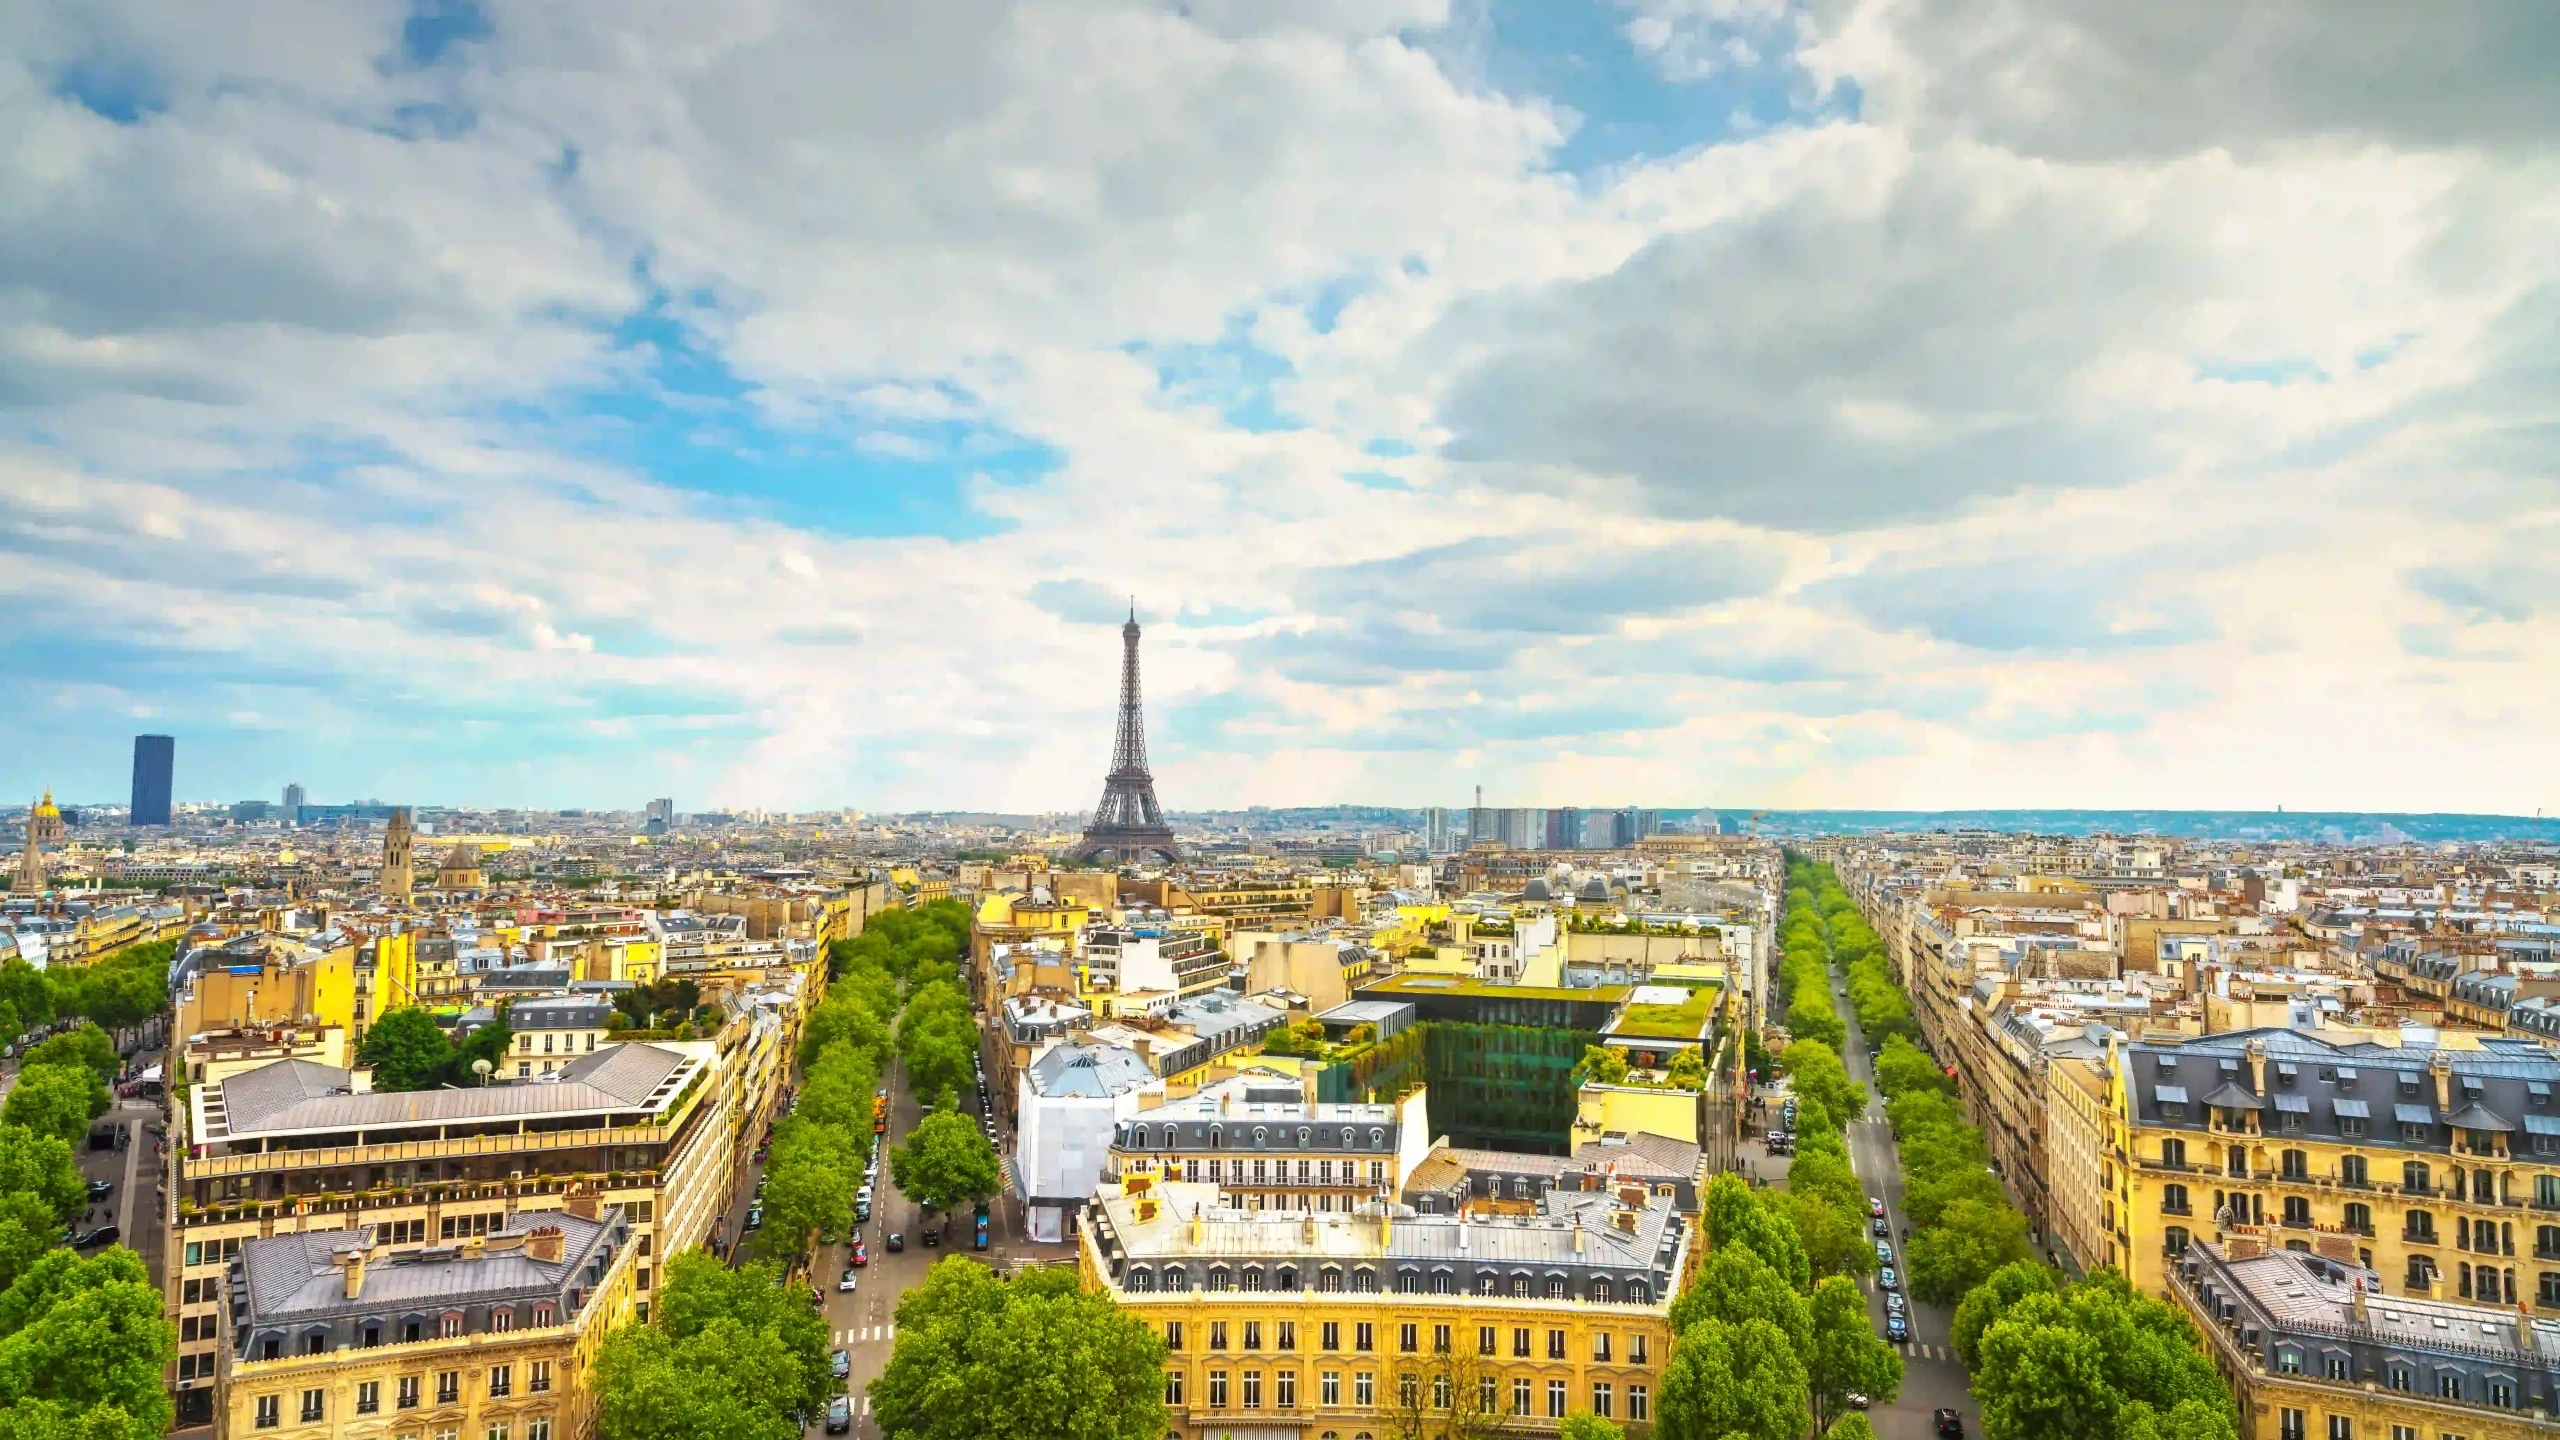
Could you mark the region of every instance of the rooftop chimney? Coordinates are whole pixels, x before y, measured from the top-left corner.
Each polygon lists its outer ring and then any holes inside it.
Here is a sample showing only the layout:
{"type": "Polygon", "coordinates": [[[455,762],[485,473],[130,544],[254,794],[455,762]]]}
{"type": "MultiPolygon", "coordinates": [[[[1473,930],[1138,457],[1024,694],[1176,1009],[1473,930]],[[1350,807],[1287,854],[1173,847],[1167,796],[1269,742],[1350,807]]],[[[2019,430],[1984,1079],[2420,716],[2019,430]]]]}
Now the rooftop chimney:
{"type": "Polygon", "coordinates": [[[526,1258],[547,1263],[560,1263],[565,1256],[565,1234],[558,1225],[544,1225],[534,1229],[524,1236],[523,1247],[526,1258]]]}
{"type": "Polygon", "coordinates": [[[593,1187],[579,1186],[571,1189],[565,1196],[563,1208],[567,1214],[586,1220],[593,1221],[600,1219],[600,1195],[593,1187]]]}
{"type": "Polygon", "coordinates": [[[344,1284],[344,1297],[351,1300],[358,1298],[361,1293],[366,1269],[367,1247],[361,1243],[350,1247],[332,1252],[332,1262],[341,1270],[344,1284]]]}
{"type": "Polygon", "coordinates": [[[2351,1302],[2352,1315],[2357,1324],[2370,1324],[2369,1301],[2363,1277],[2359,1276],[2353,1283],[2351,1302]]]}

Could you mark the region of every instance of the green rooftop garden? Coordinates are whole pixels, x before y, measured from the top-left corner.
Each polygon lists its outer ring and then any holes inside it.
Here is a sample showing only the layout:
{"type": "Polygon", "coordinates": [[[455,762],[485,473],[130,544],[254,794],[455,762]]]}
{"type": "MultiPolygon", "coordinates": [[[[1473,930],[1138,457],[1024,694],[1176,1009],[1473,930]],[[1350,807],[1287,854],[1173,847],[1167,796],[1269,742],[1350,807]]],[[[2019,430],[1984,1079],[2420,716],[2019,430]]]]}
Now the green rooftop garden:
{"type": "Polygon", "coordinates": [[[1634,1004],[1627,1005],[1607,1034],[1633,1038],[1695,1039],[1701,1036],[1712,1019],[1720,991],[1712,986],[1693,990],[1687,999],[1678,1005],[1634,1004]]]}

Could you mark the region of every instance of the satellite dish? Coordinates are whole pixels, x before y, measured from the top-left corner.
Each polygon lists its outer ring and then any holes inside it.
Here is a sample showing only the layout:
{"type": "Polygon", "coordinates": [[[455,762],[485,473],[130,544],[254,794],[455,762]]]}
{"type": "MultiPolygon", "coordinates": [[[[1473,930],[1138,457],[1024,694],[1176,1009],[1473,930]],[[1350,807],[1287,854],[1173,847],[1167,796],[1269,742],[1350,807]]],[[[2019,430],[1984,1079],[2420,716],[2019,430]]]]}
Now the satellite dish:
{"type": "Polygon", "coordinates": [[[473,1072],[484,1085],[493,1068],[492,1064],[486,1057],[473,1060],[471,1067],[473,1072]]]}

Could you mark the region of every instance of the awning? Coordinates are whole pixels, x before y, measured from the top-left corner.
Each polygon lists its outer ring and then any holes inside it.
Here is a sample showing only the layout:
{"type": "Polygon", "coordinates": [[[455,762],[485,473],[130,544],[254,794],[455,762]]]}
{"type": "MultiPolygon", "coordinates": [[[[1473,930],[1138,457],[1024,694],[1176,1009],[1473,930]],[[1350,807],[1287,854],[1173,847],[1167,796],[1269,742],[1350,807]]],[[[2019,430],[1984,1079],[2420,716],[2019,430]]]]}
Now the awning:
{"type": "Polygon", "coordinates": [[[2295,1078],[2298,1074],[2298,1068],[2294,1063],[2286,1062],[2281,1062],[2276,1066],[2279,1076],[2286,1078],[2295,1078]]]}
{"type": "Polygon", "coordinates": [[[2351,1087],[2355,1085],[2358,1079],[2358,1073],[2355,1068],[2346,1066],[2339,1066],[2336,1071],[2337,1083],[2344,1087],[2351,1087]]]}
{"type": "Polygon", "coordinates": [[[2310,1109],[2307,1097],[2295,1094],[2278,1093],[2273,1098],[2274,1108],[2281,1112],[2300,1114],[2308,1114],[2310,1109]]]}
{"type": "Polygon", "coordinates": [[[2338,1098],[2333,1101],[2333,1112],[2341,1118],[2368,1119],[2370,1113],[2368,1104],[2360,1099],[2338,1098]]]}
{"type": "Polygon", "coordinates": [[[2551,1093],[2551,1088],[2548,1083],[2539,1081],[2528,1081],[2526,1088],[2529,1095],[2547,1098],[2551,1093]]]}
{"type": "Polygon", "coordinates": [[[2447,1124],[2459,1129],[2502,1133],[2511,1131],[2516,1127],[2476,1102],[2448,1118],[2447,1124]]]}
{"type": "Polygon", "coordinates": [[[2397,1122],[2403,1124],[2430,1125],[2434,1124],[2434,1116],[2430,1108],[2422,1104],[2405,1104],[2395,1104],[2394,1109],[2397,1122]]]}
{"type": "Polygon", "coordinates": [[[2522,1118],[2523,1127],[2527,1133],[2537,1135],[2560,1135],[2560,1116],[2529,1114],[2522,1118]]]}
{"type": "Polygon", "coordinates": [[[2154,1090],[2155,1103],[2165,1105],[2183,1105],[2189,1102],[2186,1090],[2181,1086],[2157,1085],[2154,1090]]]}

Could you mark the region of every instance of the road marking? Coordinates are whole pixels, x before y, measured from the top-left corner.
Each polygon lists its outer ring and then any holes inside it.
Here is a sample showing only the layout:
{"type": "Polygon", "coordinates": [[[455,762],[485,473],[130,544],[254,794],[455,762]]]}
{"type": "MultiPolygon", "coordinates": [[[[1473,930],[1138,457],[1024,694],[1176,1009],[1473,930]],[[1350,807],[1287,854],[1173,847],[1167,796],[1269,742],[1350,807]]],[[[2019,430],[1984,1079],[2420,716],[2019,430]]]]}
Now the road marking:
{"type": "Polygon", "coordinates": [[[868,1416],[871,1409],[867,1392],[860,1398],[859,1414],[868,1416]]]}

